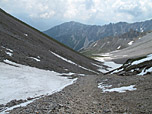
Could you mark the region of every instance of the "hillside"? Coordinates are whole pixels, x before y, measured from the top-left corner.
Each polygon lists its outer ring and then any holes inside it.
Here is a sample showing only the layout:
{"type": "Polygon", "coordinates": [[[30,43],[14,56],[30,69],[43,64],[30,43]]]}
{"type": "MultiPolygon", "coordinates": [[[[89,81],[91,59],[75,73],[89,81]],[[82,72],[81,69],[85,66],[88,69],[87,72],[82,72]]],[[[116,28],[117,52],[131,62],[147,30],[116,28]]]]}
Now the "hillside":
{"type": "Polygon", "coordinates": [[[140,57],[147,56],[147,55],[152,53],[152,44],[151,46],[152,42],[152,32],[151,32],[149,33],[148,33],[144,36],[137,40],[136,41],[135,43],[134,43],[128,47],[121,50],[113,51],[109,53],[109,57],[111,57],[111,59],[115,60],[119,59],[119,62],[122,58],[123,62],[125,60],[127,60],[131,58],[136,58],[140,57]]]}
{"type": "Polygon", "coordinates": [[[146,32],[139,32],[132,30],[130,30],[130,31],[121,35],[111,37],[107,37],[103,38],[100,40],[98,40],[89,45],[87,48],[80,50],[80,54],[81,53],[87,56],[91,57],[95,54],[101,53],[105,53],[117,50],[121,50],[122,49],[130,46],[131,45],[143,36],[146,35],[146,32]]]}
{"type": "Polygon", "coordinates": [[[7,60],[12,61],[16,63],[30,66],[42,69],[54,71],[64,73],[72,72],[73,73],[80,73],[91,74],[98,73],[97,69],[96,71],[96,66],[92,65],[92,63],[101,64],[99,63],[98,63],[94,60],[85,57],[85,56],[81,55],[78,53],[58,42],[52,38],[46,35],[18,20],[4,12],[1,8],[0,11],[0,61],[3,62],[7,59],[7,60]]]}
{"type": "MultiPolygon", "coordinates": [[[[13,114],[54,114],[58,113],[73,114],[89,113],[102,114],[152,114],[152,86],[151,69],[152,37],[152,33],[148,33],[127,48],[117,51],[106,53],[106,55],[99,54],[97,59],[98,61],[90,59],[80,54],[33,28],[8,14],[2,10],[0,10],[0,74],[0,113],[4,114],[8,113],[13,114]],[[138,76],[138,74],[142,74],[142,76],[138,76]],[[105,72],[108,74],[103,74],[105,72]]],[[[137,37],[139,32],[134,32],[133,31],[133,36],[137,33],[137,37]]]]}
{"type": "Polygon", "coordinates": [[[106,68],[102,63],[86,57],[58,42],[52,38],[48,36],[15,18],[4,11],[0,8],[0,70],[0,113],[4,113],[9,108],[15,107],[19,105],[19,106],[23,103],[24,105],[32,102],[37,99],[43,97],[41,96],[49,95],[62,90],[65,87],[74,83],[78,79],[75,77],[81,76],[97,74],[101,73],[96,65],[104,66],[102,68],[106,68]]]}
{"type": "Polygon", "coordinates": [[[79,50],[87,47],[92,43],[105,37],[114,36],[116,36],[129,32],[131,29],[140,32],[148,31],[152,30],[152,20],[146,20],[148,21],[132,23],[120,22],[115,24],[111,23],[106,25],[101,26],[93,25],[87,25],[76,22],[67,22],[60,25],[54,27],[48,30],[47,30],[43,32],[52,37],[75,50],[79,50]]]}

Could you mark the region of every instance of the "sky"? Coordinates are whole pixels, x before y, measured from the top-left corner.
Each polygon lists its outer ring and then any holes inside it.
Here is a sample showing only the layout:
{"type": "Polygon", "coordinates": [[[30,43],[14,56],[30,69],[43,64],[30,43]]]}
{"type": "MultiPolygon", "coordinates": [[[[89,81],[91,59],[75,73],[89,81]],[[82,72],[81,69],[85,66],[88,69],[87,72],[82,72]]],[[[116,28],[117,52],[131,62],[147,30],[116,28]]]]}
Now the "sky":
{"type": "Polygon", "coordinates": [[[111,23],[124,22],[128,22],[130,23],[139,21],[143,21],[147,20],[152,19],[152,0],[0,0],[0,8],[1,8],[12,15],[38,29],[42,31],[46,30],[54,26],[58,25],[62,23],[71,21],[75,21],[90,25],[102,25],[111,23]]]}

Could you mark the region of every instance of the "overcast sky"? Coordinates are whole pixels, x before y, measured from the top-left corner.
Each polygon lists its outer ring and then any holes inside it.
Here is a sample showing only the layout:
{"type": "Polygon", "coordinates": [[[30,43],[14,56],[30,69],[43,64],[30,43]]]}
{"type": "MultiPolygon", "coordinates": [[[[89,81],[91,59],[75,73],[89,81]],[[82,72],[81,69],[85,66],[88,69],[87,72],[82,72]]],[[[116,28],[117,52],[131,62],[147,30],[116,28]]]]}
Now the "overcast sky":
{"type": "Polygon", "coordinates": [[[12,15],[33,26],[40,30],[46,30],[56,25],[58,25],[64,22],[73,21],[77,21],[86,24],[91,24],[102,25],[110,23],[115,23],[120,21],[131,22],[142,21],[152,19],[152,0],[0,0],[0,7],[12,15]]]}

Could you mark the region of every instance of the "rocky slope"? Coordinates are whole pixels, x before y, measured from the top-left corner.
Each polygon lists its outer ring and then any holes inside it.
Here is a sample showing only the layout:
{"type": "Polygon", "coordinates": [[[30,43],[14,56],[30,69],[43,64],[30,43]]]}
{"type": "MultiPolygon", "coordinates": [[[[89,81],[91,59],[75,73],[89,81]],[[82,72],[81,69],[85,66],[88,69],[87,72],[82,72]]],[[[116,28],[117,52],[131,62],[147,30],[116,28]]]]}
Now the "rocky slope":
{"type": "Polygon", "coordinates": [[[114,73],[120,75],[126,76],[127,74],[127,76],[138,75],[143,76],[141,75],[151,74],[152,72],[152,54],[148,54],[150,55],[135,58],[131,58],[126,61],[121,67],[110,72],[108,73],[114,73]]]}
{"type": "Polygon", "coordinates": [[[129,60],[127,59],[142,57],[147,56],[147,55],[152,53],[152,44],[151,46],[152,42],[152,32],[148,33],[144,36],[137,40],[133,44],[126,48],[120,50],[109,52],[111,53],[108,53],[110,58],[114,60],[120,59],[119,60],[119,62],[122,58],[125,63],[124,59],[125,60],[129,60]]]}
{"type": "MultiPolygon", "coordinates": [[[[106,75],[102,74],[96,75],[87,75],[79,76],[76,74],[69,78],[73,78],[77,77],[74,84],[69,86],[65,88],[61,91],[50,95],[39,96],[38,98],[29,98],[25,100],[14,100],[10,102],[5,105],[0,105],[0,111],[4,110],[12,114],[42,114],[71,113],[75,114],[82,113],[113,114],[151,114],[152,112],[152,87],[152,82],[151,74],[142,76],[137,76],[133,74],[127,76],[126,69],[125,72],[122,72],[120,77],[116,74],[110,74],[106,75]],[[10,109],[9,111],[4,109],[6,108],[10,109]]],[[[103,69],[100,62],[87,58],[79,54],[40,32],[20,21],[16,19],[4,12],[5,11],[0,10],[0,56],[1,68],[8,65],[16,69],[24,68],[23,70],[32,72],[34,71],[28,67],[31,66],[43,69],[56,71],[57,72],[70,72],[88,74],[97,74],[99,66],[103,69]],[[16,63],[27,65],[28,69],[29,70],[24,69],[26,67],[19,67],[23,65],[17,65],[16,63]],[[12,61],[11,64],[7,61],[12,61]],[[1,65],[6,64],[3,66],[1,65]]],[[[152,33],[149,33],[143,37],[135,43],[127,48],[121,50],[116,52],[108,53],[111,54],[111,59],[117,62],[123,61],[123,63],[127,60],[129,61],[123,66],[128,66],[125,68],[135,71],[139,68],[145,75],[147,71],[151,70],[151,58],[152,48],[151,44],[152,40],[152,33]],[[134,61],[136,63],[142,63],[143,69],[140,69],[141,65],[137,66],[132,69],[134,61]]],[[[43,81],[48,82],[48,80],[46,79],[43,81]]],[[[35,83],[39,83],[38,79],[35,83]]],[[[44,77],[42,74],[42,76],[39,74],[40,77],[44,77]]],[[[25,77],[20,77],[21,80],[25,77]]],[[[10,68],[5,70],[11,70],[10,68]]],[[[1,77],[4,79],[7,77],[1,77]]],[[[6,86],[11,86],[12,84],[8,85],[6,86]]],[[[25,82],[27,86],[28,84],[25,82]]]]}
{"type": "Polygon", "coordinates": [[[54,71],[59,72],[67,72],[80,73],[91,74],[98,73],[96,66],[92,65],[92,63],[101,64],[99,63],[98,63],[94,60],[85,57],[85,56],[81,55],[78,53],[67,47],[48,36],[33,28],[8,14],[1,9],[0,10],[0,61],[3,62],[7,59],[8,60],[17,63],[34,67],[42,69],[54,71]]]}
{"type": "Polygon", "coordinates": [[[87,56],[91,57],[95,54],[100,53],[105,53],[117,50],[120,50],[127,47],[131,45],[137,40],[141,38],[143,36],[147,34],[144,32],[139,32],[132,30],[130,30],[130,31],[121,35],[111,37],[107,37],[103,38],[100,40],[98,40],[89,45],[87,48],[81,50],[80,53],[81,53],[87,56]]]}
{"type": "Polygon", "coordinates": [[[121,22],[114,24],[111,23],[107,25],[102,26],[90,25],[86,25],[76,22],[70,22],[64,23],[60,25],[54,27],[48,30],[47,30],[43,32],[50,36],[51,36],[60,42],[61,42],[70,47],[74,49],[75,50],[79,50],[88,47],[88,45],[92,43],[105,37],[113,36],[117,36],[121,34],[123,34],[130,31],[132,29],[139,32],[149,31],[152,30],[152,20],[148,20],[148,21],[132,23],[121,22]]]}
{"type": "Polygon", "coordinates": [[[152,95],[151,97],[152,92],[151,90],[152,82],[151,84],[152,79],[150,75],[142,76],[126,76],[108,75],[102,76],[104,75],[100,75],[98,76],[93,76],[79,77],[78,81],[74,84],[65,88],[62,91],[49,96],[46,96],[33,102],[33,103],[29,104],[25,107],[19,107],[9,111],[12,114],[34,114],[32,113],[41,114],[58,114],[62,113],[69,114],[86,114],[86,113],[90,114],[94,113],[95,114],[145,114],[151,114],[152,112],[152,95]],[[133,88],[129,88],[127,87],[132,87],[133,85],[133,88]]]}

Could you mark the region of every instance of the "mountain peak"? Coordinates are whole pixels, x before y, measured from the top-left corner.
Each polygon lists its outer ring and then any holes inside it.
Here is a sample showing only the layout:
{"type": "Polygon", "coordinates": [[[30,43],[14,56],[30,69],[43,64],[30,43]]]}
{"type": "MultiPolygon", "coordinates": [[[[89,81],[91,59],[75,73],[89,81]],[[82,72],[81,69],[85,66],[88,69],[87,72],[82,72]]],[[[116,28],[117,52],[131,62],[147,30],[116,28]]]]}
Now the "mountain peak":
{"type": "Polygon", "coordinates": [[[111,23],[103,26],[89,25],[82,24],[78,22],[72,21],[68,22],[67,22],[60,25],[52,28],[44,32],[48,35],[53,37],[60,42],[63,43],[71,48],[72,48],[75,50],[79,50],[89,46],[91,43],[101,39],[105,37],[115,36],[123,34],[129,32],[131,29],[136,31],[141,32],[152,30],[152,22],[150,21],[141,22],[135,23],[120,22],[116,23],[111,23]]]}

